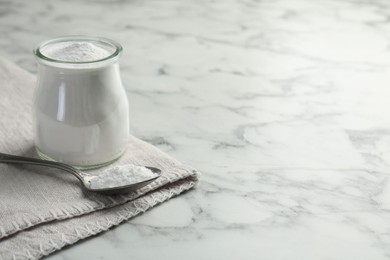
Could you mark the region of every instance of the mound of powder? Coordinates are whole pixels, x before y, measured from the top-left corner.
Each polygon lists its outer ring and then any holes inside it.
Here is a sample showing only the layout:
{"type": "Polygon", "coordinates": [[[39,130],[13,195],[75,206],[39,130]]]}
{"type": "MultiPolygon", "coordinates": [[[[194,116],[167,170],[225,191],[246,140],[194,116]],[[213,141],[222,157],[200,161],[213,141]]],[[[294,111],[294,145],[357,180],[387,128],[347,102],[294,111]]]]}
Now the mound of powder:
{"type": "Polygon", "coordinates": [[[128,165],[117,166],[109,168],[90,180],[89,188],[94,189],[101,189],[106,188],[123,186],[148,180],[157,176],[157,175],[147,168],[142,166],[138,166],[131,164],[126,164],[128,165]]]}
{"type": "Polygon", "coordinates": [[[111,52],[90,42],[78,41],[70,41],[68,42],[64,42],[60,43],[52,44],[45,46],[40,50],[43,55],[49,58],[61,61],[72,62],[89,62],[102,59],[107,57],[112,54],[111,52]]]}

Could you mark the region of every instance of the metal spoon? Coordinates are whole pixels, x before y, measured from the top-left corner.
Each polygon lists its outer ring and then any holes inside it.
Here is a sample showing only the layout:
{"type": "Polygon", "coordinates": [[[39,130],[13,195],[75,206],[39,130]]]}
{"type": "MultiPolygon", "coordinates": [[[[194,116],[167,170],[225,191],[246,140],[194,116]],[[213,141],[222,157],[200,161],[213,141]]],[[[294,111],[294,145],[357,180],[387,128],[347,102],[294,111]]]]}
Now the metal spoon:
{"type": "Polygon", "coordinates": [[[82,183],[82,187],[86,190],[100,193],[105,194],[118,194],[127,193],[138,189],[147,185],[153,181],[160,177],[161,173],[160,169],[153,167],[145,167],[152,171],[156,175],[157,176],[140,182],[132,183],[127,183],[121,186],[116,187],[98,188],[98,189],[90,187],[90,181],[97,176],[87,174],[67,164],[59,162],[45,160],[33,158],[0,153],[0,163],[26,164],[45,166],[59,169],[63,170],[72,174],[82,183]]]}

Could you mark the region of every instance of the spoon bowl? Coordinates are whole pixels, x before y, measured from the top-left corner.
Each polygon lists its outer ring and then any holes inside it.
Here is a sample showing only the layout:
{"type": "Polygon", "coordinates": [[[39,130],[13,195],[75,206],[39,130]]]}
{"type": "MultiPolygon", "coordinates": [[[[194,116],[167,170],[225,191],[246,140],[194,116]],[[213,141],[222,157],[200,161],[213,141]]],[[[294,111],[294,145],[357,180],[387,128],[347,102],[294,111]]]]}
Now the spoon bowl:
{"type": "Polygon", "coordinates": [[[110,195],[128,193],[134,191],[143,187],[149,184],[161,176],[161,170],[155,167],[143,166],[155,174],[155,177],[149,178],[145,180],[137,182],[131,183],[133,182],[126,183],[122,185],[113,187],[103,187],[95,188],[91,187],[91,182],[97,175],[88,174],[83,172],[72,166],[64,163],[33,158],[0,153],[0,163],[25,164],[37,165],[55,168],[60,169],[69,173],[75,176],[81,183],[84,190],[110,195]]]}
{"type": "Polygon", "coordinates": [[[155,180],[160,177],[161,173],[160,169],[154,167],[144,166],[146,168],[153,172],[156,176],[139,182],[127,184],[125,185],[113,187],[101,188],[96,189],[91,187],[91,178],[93,178],[96,176],[86,176],[83,180],[83,186],[86,190],[101,193],[110,195],[127,193],[141,188],[149,184],[155,180]]]}

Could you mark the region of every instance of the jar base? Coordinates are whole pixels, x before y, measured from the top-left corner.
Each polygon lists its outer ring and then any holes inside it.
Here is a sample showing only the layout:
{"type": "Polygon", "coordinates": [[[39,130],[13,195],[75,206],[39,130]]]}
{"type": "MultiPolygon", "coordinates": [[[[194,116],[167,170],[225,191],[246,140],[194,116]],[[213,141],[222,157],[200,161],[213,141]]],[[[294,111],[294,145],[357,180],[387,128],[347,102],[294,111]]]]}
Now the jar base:
{"type": "MultiPolygon", "coordinates": [[[[102,164],[88,165],[75,165],[64,162],[65,163],[71,165],[71,166],[80,170],[91,170],[103,167],[111,164],[118,160],[124,154],[125,150],[123,152],[119,154],[119,156],[107,162],[101,163],[102,164]]],[[[36,147],[35,148],[35,149],[39,157],[44,160],[60,162],[54,159],[42,152],[36,147]]]]}

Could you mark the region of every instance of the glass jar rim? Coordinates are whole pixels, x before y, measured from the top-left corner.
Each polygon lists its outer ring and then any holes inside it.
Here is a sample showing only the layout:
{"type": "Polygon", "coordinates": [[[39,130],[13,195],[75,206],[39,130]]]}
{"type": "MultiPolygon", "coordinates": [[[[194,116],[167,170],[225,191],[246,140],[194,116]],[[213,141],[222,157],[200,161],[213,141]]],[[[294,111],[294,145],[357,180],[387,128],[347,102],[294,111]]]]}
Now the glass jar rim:
{"type": "Polygon", "coordinates": [[[123,49],[121,45],[117,42],[107,38],[101,37],[89,36],[77,35],[72,36],[65,36],[53,38],[49,40],[44,41],[38,44],[36,48],[34,48],[33,52],[38,61],[44,64],[50,65],[65,66],[65,67],[70,66],[74,67],[75,66],[79,67],[88,66],[94,66],[101,65],[115,61],[119,58],[122,53],[123,49]],[[48,45],[66,42],[71,42],[69,41],[74,41],[93,42],[98,43],[102,45],[108,45],[113,47],[114,51],[106,57],[94,60],[84,61],[68,61],[51,58],[42,53],[41,49],[48,45]]]}

